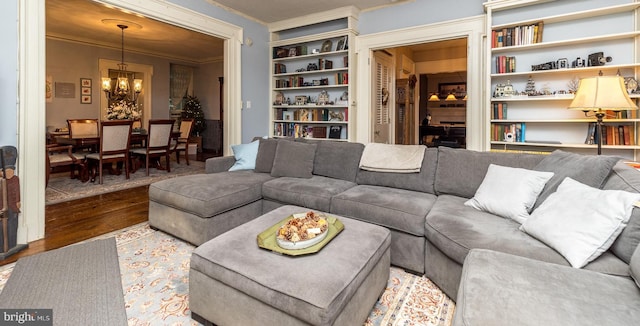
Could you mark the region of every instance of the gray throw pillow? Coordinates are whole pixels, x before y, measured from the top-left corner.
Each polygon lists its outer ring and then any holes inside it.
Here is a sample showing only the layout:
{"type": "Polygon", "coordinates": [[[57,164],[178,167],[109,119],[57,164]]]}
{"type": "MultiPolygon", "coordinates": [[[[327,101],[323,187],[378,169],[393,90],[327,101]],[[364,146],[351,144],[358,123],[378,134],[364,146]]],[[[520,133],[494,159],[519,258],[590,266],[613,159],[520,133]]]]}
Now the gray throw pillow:
{"type": "Polygon", "coordinates": [[[299,142],[285,141],[279,141],[276,150],[273,166],[270,174],[275,177],[286,177],[311,178],[314,164],[315,153],[317,145],[313,144],[299,142]]]}
{"type": "Polygon", "coordinates": [[[610,156],[606,156],[584,155],[567,152],[560,150],[556,150],[547,156],[534,167],[534,170],[541,171],[553,172],[554,176],[548,181],[538,198],[534,207],[534,211],[551,193],[555,192],[559,184],[567,177],[586,185],[597,188],[601,188],[615,165],[621,158],[610,156]]]}
{"type": "Polygon", "coordinates": [[[640,246],[635,249],[635,250],[631,258],[630,265],[630,274],[633,279],[634,279],[637,286],[640,287],[640,246]]]}
{"type": "Polygon", "coordinates": [[[256,158],[255,169],[256,172],[269,173],[271,172],[278,142],[278,140],[274,139],[260,139],[257,156],[256,158]]]}

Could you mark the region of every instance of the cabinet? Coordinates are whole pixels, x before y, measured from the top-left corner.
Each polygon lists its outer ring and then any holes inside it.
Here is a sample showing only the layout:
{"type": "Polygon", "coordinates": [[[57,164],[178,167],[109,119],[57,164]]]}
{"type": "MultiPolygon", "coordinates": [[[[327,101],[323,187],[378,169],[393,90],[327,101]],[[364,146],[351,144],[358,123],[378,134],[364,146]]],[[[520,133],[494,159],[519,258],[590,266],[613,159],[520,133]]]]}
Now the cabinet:
{"type": "MultiPolygon", "coordinates": [[[[548,152],[558,149],[595,154],[596,146],[593,142],[593,127],[596,117],[586,117],[583,112],[567,109],[573,98],[579,79],[599,75],[620,75],[628,79],[639,77],[638,40],[637,11],[640,3],[625,1],[611,1],[620,3],[604,7],[592,0],[584,6],[577,8],[556,3],[529,1],[502,1],[494,3],[485,3],[489,23],[488,32],[488,84],[491,88],[491,95],[487,105],[490,125],[487,131],[491,150],[539,151],[548,152]]],[[[603,154],[620,156],[635,160],[640,150],[638,134],[639,116],[638,111],[623,111],[618,113],[611,112],[605,119],[605,125],[610,134],[603,146],[603,154]]],[[[629,89],[632,100],[640,97],[640,91],[636,88],[629,89]]]]}
{"type": "Polygon", "coordinates": [[[354,76],[352,72],[352,52],[355,33],[349,28],[271,42],[272,55],[271,60],[271,127],[270,134],[274,137],[288,137],[348,141],[350,136],[350,101],[352,97],[350,78],[354,76]]]}

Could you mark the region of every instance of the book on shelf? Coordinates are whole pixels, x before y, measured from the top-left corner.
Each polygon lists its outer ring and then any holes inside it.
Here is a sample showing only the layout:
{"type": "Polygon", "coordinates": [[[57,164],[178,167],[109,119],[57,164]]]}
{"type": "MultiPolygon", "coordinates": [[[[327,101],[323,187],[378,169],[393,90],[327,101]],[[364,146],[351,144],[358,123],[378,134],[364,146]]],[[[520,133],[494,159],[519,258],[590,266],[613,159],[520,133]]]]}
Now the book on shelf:
{"type": "MultiPolygon", "coordinates": [[[[631,146],[636,145],[635,134],[635,128],[629,124],[614,125],[606,124],[602,126],[602,145],[624,145],[631,146]]],[[[591,122],[588,127],[585,143],[588,144],[597,144],[600,137],[597,131],[597,126],[595,122],[591,122]]]]}
{"type": "Polygon", "coordinates": [[[281,63],[275,63],[274,66],[274,74],[279,74],[286,73],[286,65],[285,65],[281,63]]]}
{"type": "Polygon", "coordinates": [[[346,72],[339,72],[334,75],[335,84],[337,85],[341,85],[348,84],[348,73],[346,72]]]}
{"type": "Polygon", "coordinates": [[[543,29],[544,25],[544,21],[540,21],[533,24],[515,26],[492,30],[491,40],[492,48],[496,48],[512,46],[527,45],[542,42],[543,29]]]}
{"type": "Polygon", "coordinates": [[[496,141],[515,142],[525,142],[526,138],[526,123],[509,123],[511,124],[503,123],[499,123],[497,124],[493,124],[493,131],[492,140],[496,141]]]}
{"type": "Polygon", "coordinates": [[[493,108],[492,119],[498,119],[502,120],[503,119],[507,119],[507,108],[508,106],[506,102],[493,102],[493,108]]]}
{"type": "Polygon", "coordinates": [[[512,73],[516,72],[516,60],[515,56],[497,56],[496,58],[496,62],[495,66],[496,70],[496,73],[500,74],[503,73],[512,73]]]}
{"type": "Polygon", "coordinates": [[[312,129],[313,138],[327,138],[327,127],[321,126],[313,126],[312,129]]]}

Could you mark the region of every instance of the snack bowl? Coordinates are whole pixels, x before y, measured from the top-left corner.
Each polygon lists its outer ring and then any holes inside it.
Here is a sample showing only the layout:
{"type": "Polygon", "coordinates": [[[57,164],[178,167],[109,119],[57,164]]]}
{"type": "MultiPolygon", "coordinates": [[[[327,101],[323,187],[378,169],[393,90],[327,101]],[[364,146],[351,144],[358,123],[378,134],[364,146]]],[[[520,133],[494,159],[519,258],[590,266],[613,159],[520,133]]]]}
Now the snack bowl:
{"type": "Polygon", "coordinates": [[[277,243],[281,248],[291,250],[300,249],[304,249],[312,246],[320,242],[326,238],[328,231],[322,233],[311,239],[294,242],[278,238],[276,238],[277,243]]]}

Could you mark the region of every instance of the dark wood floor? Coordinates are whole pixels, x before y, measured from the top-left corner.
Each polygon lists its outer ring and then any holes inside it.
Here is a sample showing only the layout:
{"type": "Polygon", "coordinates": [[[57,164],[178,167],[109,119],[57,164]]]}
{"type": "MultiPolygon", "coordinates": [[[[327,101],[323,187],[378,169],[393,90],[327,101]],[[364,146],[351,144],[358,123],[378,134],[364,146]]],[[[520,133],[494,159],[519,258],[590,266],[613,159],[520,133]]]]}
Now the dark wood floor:
{"type": "MultiPolygon", "coordinates": [[[[0,261],[0,266],[14,262],[19,258],[58,248],[130,226],[144,222],[148,220],[148,185],[76,200],[45,206],[45,238],[29,243],[28,248],[0,261]]],[[[219,156],[208,153],[200,153],[192,158],[203,161],[210,157],[219,156]]]]}

